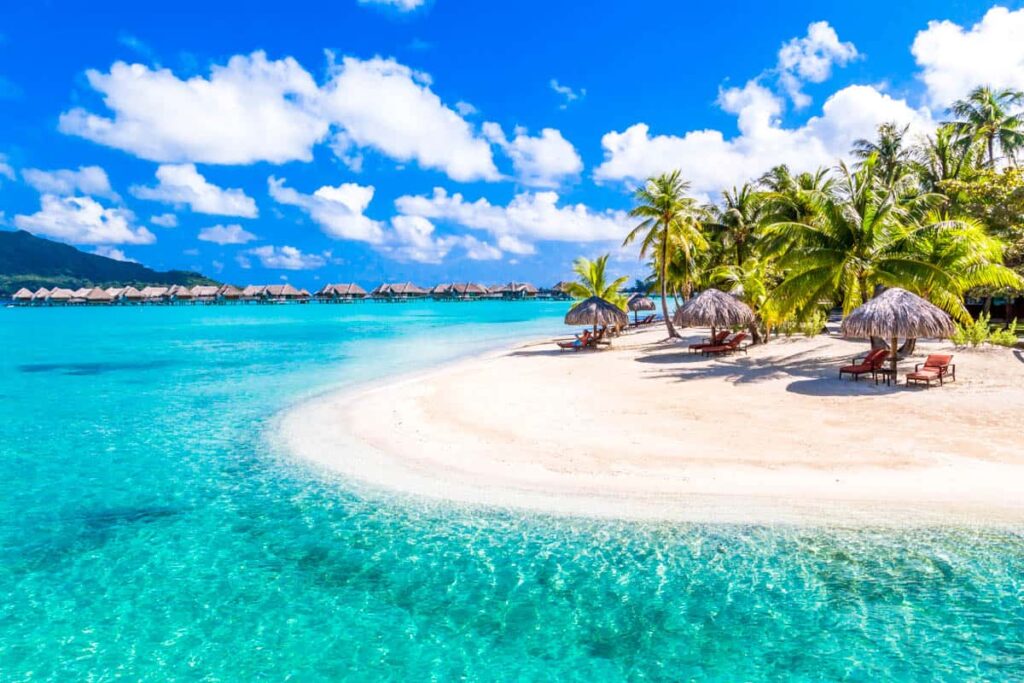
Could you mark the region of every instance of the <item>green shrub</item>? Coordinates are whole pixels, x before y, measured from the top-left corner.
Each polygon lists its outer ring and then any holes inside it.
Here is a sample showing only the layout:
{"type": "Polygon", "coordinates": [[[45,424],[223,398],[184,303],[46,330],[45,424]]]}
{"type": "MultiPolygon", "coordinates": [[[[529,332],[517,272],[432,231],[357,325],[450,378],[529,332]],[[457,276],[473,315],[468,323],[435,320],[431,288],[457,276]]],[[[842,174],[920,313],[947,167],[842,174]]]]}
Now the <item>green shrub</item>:
{"type": "Polygon", "coordinates": [[[982,312],[976,320],[965,326],[957,325],[951,339],[956,346],[961,347],[971,346],[975,348],[985,343],[996,345],[1012,347],[1017,345],[1018,341],[1017,332],[1017,319],[1013,321],[1007,329],[992,330],[990,326],[990,315],[982,312]]]}

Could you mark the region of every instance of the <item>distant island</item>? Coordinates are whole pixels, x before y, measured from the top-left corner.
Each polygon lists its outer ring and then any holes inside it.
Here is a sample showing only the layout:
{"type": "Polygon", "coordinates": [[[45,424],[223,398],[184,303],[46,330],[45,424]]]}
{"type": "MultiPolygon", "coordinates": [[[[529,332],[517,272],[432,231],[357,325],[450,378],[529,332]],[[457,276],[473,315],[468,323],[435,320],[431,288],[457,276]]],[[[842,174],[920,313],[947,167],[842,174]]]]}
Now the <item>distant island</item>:
{"type": "Polygon", "coordinates": [[[116,285],[142,287],[152,285],[181,285],[185,286],[206,285],[219,285],[220,283],[195,272],[178,270],[156,271],[134,262],[126,262],[81,251],[72,246],[38,237],[25,231],[0,231],[0,298],[8,297],[21,288],[35,290],[41,287],[75,289],[116,285]]]}

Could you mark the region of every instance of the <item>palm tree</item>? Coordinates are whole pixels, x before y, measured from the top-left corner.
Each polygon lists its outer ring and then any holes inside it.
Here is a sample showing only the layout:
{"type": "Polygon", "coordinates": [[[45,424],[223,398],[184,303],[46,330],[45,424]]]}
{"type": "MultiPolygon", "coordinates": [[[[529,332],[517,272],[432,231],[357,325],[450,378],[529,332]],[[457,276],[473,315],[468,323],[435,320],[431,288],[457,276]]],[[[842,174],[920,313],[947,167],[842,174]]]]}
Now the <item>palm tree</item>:
{"type": "Polygon", "coordinates": [[[909,125],[901,127],[896,122],[888,122],[878,126],[876,140],[860,139],[855,140],[851,152],[854,157],[860,159],[862,163],[872,155],[876,156],[878,165],[887,183],[891,184],[904,174],[910,171],[909,163],[912,159],[913,149],[904,145],[904,140],[909,129],[909,125]]]}
{"type": "Polygon", "coordinates": [[[718,237],[723,247],[734,251],[734,265],[743,264],[750,253],[749,247],[756,238],[763,214],[764,198],[750,183],[746,183],[738,189],[735,187],[722,193],[723,204],[721,208],[716,207],[713,212],[717,220],[706,226],[718,231],[718,237]]]}
{"type": "Polygon", "coordinates": [[[606,300],[625,310],[626,306],[626,298],[619,290],[628,279],[625,275],[609,282],[606,273],[606,267],[609,255],[605,254],[592,261],[583,257],[578,258],[573,264],[573,270],[579,276],[577,282],[569,283],[566,288],[566,292],[574,298],[583,299],[595,296],[606,300]]]}
{"type": "Polygon", "coordinates": [[[924,190],[930,192],[939,192],[943,190],[940,184],[944,181],[963,179],[969,172],[973,172],[980,163],[980,149],[978,145],[966,146],[958,143],[955,127],[948,125],[942,125],[937,128],[934,135],[927,136],[923,143],[914,150],[914,165],[924,190]]]}
{"type": "Polygon", "coordinates": [[[965,145],[969,146],[979,141],[983,142],[987,151],[989,168],[995,169],[995,148],[997,144],[1002,154],[1015,163],[1016,152],[1024,145],[1024,116],[1020,113],[1010,113],[1011,109],[1019,106],[1024,100],[1024,92],[1008,89],[994,90],[987,86],[979,86],[970,92],[967,98],[955,101],[949,108],[949,113],[958,118],[950,123],[965,145]]]}
{"type": "Polygon", "coordinates": [[[878,177],[877,156],[871,154],[855,173],[841,163],[837,191],[819,197],[817,204],[817,216],[810,222],[780,222],[769,226],[768,233],[774,240],[774,252],[781,254],[780,265],[788,271],[786,279],[775,289],[773,297],[782,313],[794,312],[802,316],[823,301],[840,300],[846,314],[869,299],[878,286],[899,286],[919,293],[933,288],[957,290],[956,275],[923,257],[919,246],[927,239],[963,231],[963,222],[938,218],[930,211],[942,198],[928,194],[918,195],[908,202],[905,185],[912,179],[906,178],[889,187],[878,177]]]}
{"type": "Polygon", "coordinates": [[[686,195],[690,186],[677,170],[649,179],[635,194],[636,206],[630,211],[631,216],[644,219],[624,238],[623,247],[641,237],[640,258],[652,255],[658,268],[663,314],[669,337],[679,337],[669,317],[667,305],[667,286],[670,257],[673,250],[678,251],[686,261],[691,261],[696,251],[706,246],[697,218],[698,210],[696,201],[686,195]]]}

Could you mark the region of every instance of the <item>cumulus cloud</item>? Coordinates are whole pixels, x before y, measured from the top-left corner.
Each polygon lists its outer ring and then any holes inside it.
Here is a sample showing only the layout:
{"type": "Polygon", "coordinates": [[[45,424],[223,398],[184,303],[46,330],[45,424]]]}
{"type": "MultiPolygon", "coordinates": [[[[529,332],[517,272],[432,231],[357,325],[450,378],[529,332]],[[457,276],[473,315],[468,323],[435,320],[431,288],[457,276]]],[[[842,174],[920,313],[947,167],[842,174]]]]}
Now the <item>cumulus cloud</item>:
{"type": "Polygon", "coordinates": [[[540,136],[530,138],[525,128],[517,127],[514,132],[515,136],[512,140],[508,140],[500,126],[495,123],[489,122],[484,124],[483,129],[485,136],[504,151],[512,161],[517,179],[525,185],[536,187],[557,187],[565,180],[576,176],[582,171],[583,165],[582,160],[573,145],[563,137],[559,130],[548,128],[543,129],[540,136]]]}
{"type": "Polygon", "coordinates": [[[627,215],[621,211],[595,211],[582,204],[558,206],[559,196],[554,192],[527,192],[519,194],[506,206],[494,205],[484,198],[469,202],[459,193],[450,195],[442,188],[435,188],[432,196],[403,196],[395,201],[400,214],[447,222],[472,229],[485,231],[497,239],[497,249],[520,254],[534,253],[533,243],[539,241],[589,242],[596,241],[621,240],[632,226],[627,215]]]}
{"type": "Polygon", "coordinates": [[[364,5],[373,5],[389,7],[401,12],[410,12],[419,8],[425,5],[426,0],[358,0],[359,4],[364,5]]]}
{"type": "MultiPolygon", "coordinates": [[[[331,255],[328,251],[323,254],[312,254],[304,253],[292,246],[283,246],[279,247],[268,245],[251,249],[246,252],[256,257],[265,268],[293,270],[306,270],[319,268],[326,264],[331,255]]],[[[240,266],[243,260],[239,260],[240,266]]]]}
{"type": "Polygon", "coordinates": [[[677,168],[692,184],[694,191],[710,197],[725,187],[756,177],[773,166],[783,163],[798,171],[833,165],[837,159],[846,157],[854,139],[873,137],[880,122],[894,121],[910,125],[913,132],[929,131],[934,124],[927,109],[917,109],[870,86],[856,85],[841,89],[826,100],[820,114],[795,127],[783,127],[778,119],[784,103],[767,89],[752,81],[743,87],[723,91],[718,99],[722,108],[736,115],[740,134],[730,139],[715,129],[692,130],[681,135],[651,134],[648,124],[638,123],[620,132],[609,132],[602,137],[604,160],[593,173],[598,181],[624,181],[635,184],[648,177],[677,168]]]}
{"type": "Polygon", "coordinates": [[[256,239],[255,235],[245,230],[239,225],[235,224],[227,225],[221,225],[219,224],[201,229],[198,234],[198,239],[202,241],[212,242],[220,245],[239,244],[245,244],[256,239]]]}
{"type": "Polygon", "coordinates": [[[372,149],[401,162],[414,162],[425,168],[438,170],[459,181],[499,179],[490,146],[459,113],[468,111],[464,103],[451,109],[432,91],[430,77],[390,59],[330,58],[327,80],[322,86],[294,59],[269,60],[262,51],[248,56],[236,55],[225,64],[211,67],[210,75],[181,79],[168,69],[155,69],[139,64],[114,63],[107,74],[93,69],[86,73],[91,87],[102,95],[109,116],[75,108],[60,117],[60,130],[155,161],[176,163],[247,164],[263,161],[279,164],[312,159],[314,146],[326,139],[341,160],[358,170],[364,149],[372,149]]]}
{"type": "Polygon", "coordinates": [[[333,141],[332,147],[342,160],[352,158],[353,149],[371,147],[398,161],[414,161],[424,168],[440,170],[457,181],[494,180],[499,178],[487,141],[475,135],[470,125],[455,111],[446,106],[430,88],[430,77],[390,59],[377,58],[364,60],[346,57],[331,69],[333,75],[323,89],[322,107],[326,117],[342,126],[333,141]]]}
{"type": "Polygon", "coordinates": [[[134,227],[134,214],[127,209],[106,208],[90,197],[59,197],[55,195],[44,194],[41,198],[41,209],[33,215],[18,215],[13,219],[18,228],[37,234],[44,235],[74,244],[149,244],[155,242],[155,236],[145,227],[134,227]]]}
{"type": "Polygon", "coordinates": [[[298,207],[311,217],[329,236],[378,244],[383,241],[383,229],[380,223],[365,216],[364,213],[373,197],[375,190],[373,186],[363,186],[353,183],[345,183],[336,187],[328,186],[321,187],[311,194],[304,194],[285,186],[285,179],[271,177],[267,180],[270,196],[279,203],[298,207]]]}
{"type": "Polygon", "coordinates": [[[563,98],[563,101],[560,105],[560,109],[566,109],[570,103],[583,98],[586,94],[585,88],[577,91],[570,87],[562,84],[556,79],[552,78],[549,82],[549,85],[552,90],[563,98]]]}
{"type": "Polygon", "coordinates": [[[809,24],[806,37],[791,39],[779,49],[777,68],[781,84],[791,98],[796,107],[803,108],[810,104],[811,100],[801,89],[804,82],[821,83],[830,77],[833,65],[844,66],[859,56],[856,48],[852,42],[841,42],[835,30],[825,20],[809,24]]]}
{"type": "Polygon", "coordinates": [[[176,215],[172,213],[165,213],[151,216],[150,219],[150,223],[161,227],[170,228],[178,227],[178,220],[176,215]]]}
{"type": "Polygon", "coordinates": [[[93,195],[117,199],[117,195],[112,189],[106,172],[100,166],[82,166],[75,170],[67,169],[48,171],[37,169],[26,169],[22,170],[22,176],[26,183],[41,193],[65,196],[80,194],[93,195]]]}
{"type": "Polygon", "coordinates": [[[152,69],[140,64],[114,63],[108,74],[92,69],[85,74],[92,88],[103,95],[103,102],[113,115],[107,118],[76,107],[60,116],[59,130],[157,162],[197,162],[217,164],[246,164],[262,161],[277,163],[312,160],[312,146],[325,137],[329,123],[316,113],[315,103],[319,93],[315,80],[292,58],[270,61],[262,51],[248,56],[233,56],[225,66],[214,65],[208,78],[198,76],[182,81],[168,69],[152,69]]]}
{"type": "Polygon", "coordinates": [[[223,189],[207,181],[197,170],[194,164],[160,165],[155,173],[159,184],[154,187],[134,186],[129,190],[137,198],[179,205],[187,205],[195,212],[213,215],[236,216],[248,218],[258,217],[258,211],[254,200],[246,195],[242,189],[223,189]]]}
{"type": "Polygon", "coordinates": [[[1013,11],[1003,7],[992,7],[981,20],[968,29],[950,21],[933,21],[915,37],[911,51],[922,70],[920,76],[926,87],[930,103],[937,108],[944,108],[979,85],[1024,90],[1024,9],[1013,11]]]}
{"type": "Polygon", "coordinates": [[[138,261],[127,256],[123,250],[115,247],[107,246],[98,246],[91,252],[94,254],[106,257],[115,260],[125,262],[138,263],[138,261]]]}
{"type": "Polygon", "coordinates": [[[449,235],[439,236],[435,234],[435,227],[432,222],[421,216],[400,215],[392,218],[387,243],[379,249],[398,261],[414,261],[424,263],[440,263],[454,248],[459,247],[463,249],[467,258],[474,260],[490,260],[501,259],[502,251],[472,235],[449,235]]]}
{"type": "Polygon", "coordinates": [[[16,175],[12,166],[9,165],[6,155],[0,154],[0,176],[12,180],[16,180],[16,175]]]}

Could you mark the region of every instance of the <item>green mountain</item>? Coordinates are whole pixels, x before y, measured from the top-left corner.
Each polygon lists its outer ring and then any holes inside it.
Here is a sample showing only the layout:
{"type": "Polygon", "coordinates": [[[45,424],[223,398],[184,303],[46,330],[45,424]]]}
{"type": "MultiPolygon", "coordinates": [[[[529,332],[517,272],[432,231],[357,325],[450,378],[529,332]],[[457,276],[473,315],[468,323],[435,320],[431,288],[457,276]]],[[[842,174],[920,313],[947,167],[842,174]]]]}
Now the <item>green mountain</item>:
{"type": "Polygon", "coordinates": [[[187,271],[155,271],[138,263],[124,262],[102,256],[83,252],[69,245],[41,238],[24,231],[0,231],[0,296],[9,296],[22,287],[30,289],[61,287],[73,289],[96,286],[132,285],[138,287],[149,285],[173,285],[221,284],[198,273],[187,271]]]}

